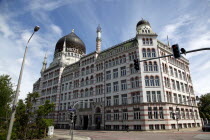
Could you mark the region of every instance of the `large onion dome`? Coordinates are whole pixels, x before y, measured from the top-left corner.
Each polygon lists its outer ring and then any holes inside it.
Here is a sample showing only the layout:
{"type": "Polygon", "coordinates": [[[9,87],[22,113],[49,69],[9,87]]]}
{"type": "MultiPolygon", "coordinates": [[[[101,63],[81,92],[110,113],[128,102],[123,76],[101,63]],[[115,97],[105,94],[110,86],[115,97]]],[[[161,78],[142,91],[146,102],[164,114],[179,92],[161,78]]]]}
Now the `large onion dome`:
{"type": "Polygon", "coordinates": [[[73,31],[69,34],[60,38],[56,44],[55,50],[55,54],[59,52],[62,52],[64,45],[65,39],[66,41],[66,50],[64,51],[69,52],[75,52],[81,54],[81,55],[86,53],[86,49],[85,45],[81,39],[74,33],[74,30],[71,30],[73,31]]]}

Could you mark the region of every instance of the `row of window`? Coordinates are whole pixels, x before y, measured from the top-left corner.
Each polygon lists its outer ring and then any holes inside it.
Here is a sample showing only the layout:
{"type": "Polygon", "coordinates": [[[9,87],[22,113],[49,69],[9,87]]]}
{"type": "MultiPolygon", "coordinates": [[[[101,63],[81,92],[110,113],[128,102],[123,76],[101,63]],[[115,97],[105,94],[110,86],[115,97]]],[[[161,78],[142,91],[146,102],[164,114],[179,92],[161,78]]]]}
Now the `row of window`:
{"type": "Polygon", "coordinates": [[[147,71],[151,72],[154,71],[158,71],[158,66],[156,61],[152,62],[144,62],[144,71],[146,71],[147,73],[147,71]]]}
{"type": "Polygon", "coordinates": [[[182,107],[180,111],[180,108],[176,108],[176,110],[172,110],[174,109],[171,107],[169,107],[170,118],[172,119],[177,119],[176,118],[181,119],[199,119],[198,112],[197,110],[188,109],[184,109],[182,107]],[[173,118],[173,114],[175,113],[175,118],[174,118],[173,118]]]}
{"type": "Polygon", "coordinates": [[[170,89],[171,87],[174,91],[175,90],[188,93],[189,92],[193,94],[194,94],[194,92],[193,87],[189,85],[188,87],[188,84],[184,84],[183,82],[176,81],[173,79],[169,80],[171,79],[164,77],[164,81],[165,87],[170,89]]]}
{"type": "MultiPolygon", "coordinates": [[[[119,95],[115,95],[117,96],[114,96],[110,97],[112,96],[106,97],[106,105],[109,106],[116,105],[120,105],[119,99],[119,95]]],[[[133,104],[134,103],[139,103],[141,102],[140,93],[141,92],[135,92],[131,94],[131,99],[132,99],[131,103],[133,104]]],[[[122,94],[121,97],[121,104],[123,105],[128,104],[128,99],[127,94],[122,94]]]]}
{"type": "Polygon", "coordinates": [[[153,41],[152,38],[143,38],[142,41],[143,45],[153,45],[153,41]]]}
{"type": "Polygon", "coordinates": [[[59,70],[56,70],[54,71],[44,75],[44,80],[45,80],[55,77],[59,75],[59,70]]]}
{"type": "Polygon", "coordinates": [[[164,119],[163,107],[155,107],[151,108],[153,107],[148,107],[148,119],[164,119]]]}
{"type": "Polygon", "coordinates": [[[177,93],[172,94],[171,92],[166,92],[167,100],[167,102],[172,103],[180,104],[191,105],[196,105],[195,98],[193,97],[189,98],[191,97],[179,94],[175,94],[177,93]]]}
{"type": "Polygon", "coordinates": [[[105,68],[109,68],[114,66],[118,66],[117,65],[126,63],[126,55],[124,55],[122,56],[116,57],[116,58],[105,61],[105,68]]]}
{"type": "Polygon", "coordinates": [[[150,48],[145,49],[147,48],[143,48],[142,51],[142,57],[144,58],[148,57],[148,58],[152,57],[156,57],[156,52],[154,48],[150,49],[150,48]]]}
{"type": "Polygon", "coordinates": [[[160,86],[160,83],[159,76],[145,76],[145,85],[146,87],[153,86],[160,86]]]}

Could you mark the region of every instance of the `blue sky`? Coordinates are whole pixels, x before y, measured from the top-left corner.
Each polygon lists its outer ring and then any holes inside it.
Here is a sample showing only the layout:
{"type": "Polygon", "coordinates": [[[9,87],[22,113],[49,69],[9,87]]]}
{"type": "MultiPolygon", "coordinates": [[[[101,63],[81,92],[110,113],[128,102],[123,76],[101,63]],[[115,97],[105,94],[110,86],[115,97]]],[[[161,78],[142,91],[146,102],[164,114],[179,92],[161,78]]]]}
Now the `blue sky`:
{"type": "MultiPolygon", "coordinates": [[[[21,87],[21,92],[19,98],[25,98],[27,93],[32,91],[32,85],[39,77],[44,55],[47,51],[48,57],[48,64],[51,62],[56,42],[63,36],[70,33],[72,29],[75,29],[75,33],[82,39],[86,46],[87,54],[95,50],[96,27],[100,24],[102,28],[102,49],[105,49],[135,36],[136,31],[135,29],[137,22],[143,18],[149,21],[153,30],[159,35],[158,39],[165,43],[168,34],[171,44],[179,43],[180,47],[183,47],[188,50],[205,47],[210,47],[210,0],[160,0],[60,0],[56,1],[52,0],[21,0],[17,1],[7,0],[0,0],[0,7],[0,74],[8,74],[12,77],[14,85],[17,83],[21,63],[26,43],[32,32],[35,25],[39,25],[41,28],[33,37],[29,45],[29,49],[21,87]]],[[[210,58],[209,51],[197,52],[186,56],[190,61],[190,68],[195,91],[198,95],[210,92],[210,58]]]]}

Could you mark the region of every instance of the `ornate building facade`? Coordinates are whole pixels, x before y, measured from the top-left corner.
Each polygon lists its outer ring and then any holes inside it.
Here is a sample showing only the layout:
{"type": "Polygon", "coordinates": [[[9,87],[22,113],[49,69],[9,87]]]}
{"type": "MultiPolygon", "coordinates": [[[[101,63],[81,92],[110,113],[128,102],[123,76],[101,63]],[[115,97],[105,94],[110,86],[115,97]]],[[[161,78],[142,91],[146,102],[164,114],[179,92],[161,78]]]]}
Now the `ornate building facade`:
{"type": "Polygon", "coordinates": [[[47,68],[46,56],[44,60],[40,78],[34,84],[33,91],[41,93],[38,102],[34,105],[34,109],[43,104],[47,100],[55,103],[55,110],[47,117],[54,119],[56,128],[69,128],[69,113],[68,109],[75,105],[77,119],[75,125],[75,129],[95,129],[118,130],[123,130],[128,126],[130,130],[147,130],[170,129],[196,127],[201,125],[199,114],[189,70],[189,61],[183,57],[176,59],[172,57],[157,59],[140,63],[140,71],[134,70],[133,60],[137,58],[141,60],[171,54],[173,54],[169,44],[165,44],[157,39],[157,34],[153,31],[149,22],[143,19],[137,23],[136,30],[136,36],[126,41],[101,51],[101,35],[102,31],[100,27],[97,28],[96,47],[96,51],[89,54],[85,55],[86,51],[85,45],[81,39],[74,33],[74,31],[58,40],[55,49],[53,62],[47,68]],[[173,113],[179,120],[174,119],[173,113]]]}

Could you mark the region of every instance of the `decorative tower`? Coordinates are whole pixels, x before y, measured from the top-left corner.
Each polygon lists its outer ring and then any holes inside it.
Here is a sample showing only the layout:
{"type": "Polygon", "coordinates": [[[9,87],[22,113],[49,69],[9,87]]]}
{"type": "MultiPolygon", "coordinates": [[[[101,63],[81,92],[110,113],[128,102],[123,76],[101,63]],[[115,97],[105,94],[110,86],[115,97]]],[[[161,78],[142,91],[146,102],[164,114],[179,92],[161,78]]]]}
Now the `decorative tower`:
{"type": "Polygon", "coordinates": [[[42,68],[40,74],[41,72],[41,76],[43,74],[46,69],[47,63],[47,54],[45,54],[45,55],[42,68]]]}
{"type": "Polygon", "coordinates": [[[98,25],[97,29],[96,33],[97,31],[96,45],[96,52],[100,52],[101,48],[101,33],[102,31],[100,25],[98,25]]]}

